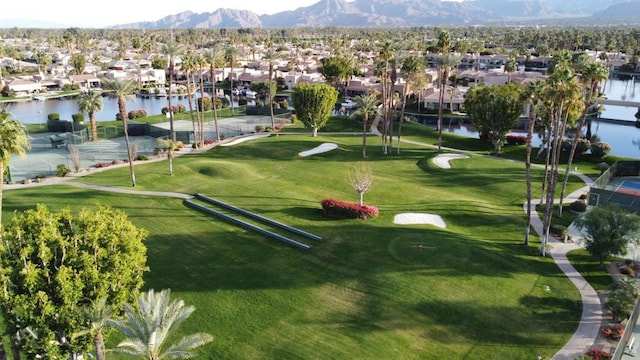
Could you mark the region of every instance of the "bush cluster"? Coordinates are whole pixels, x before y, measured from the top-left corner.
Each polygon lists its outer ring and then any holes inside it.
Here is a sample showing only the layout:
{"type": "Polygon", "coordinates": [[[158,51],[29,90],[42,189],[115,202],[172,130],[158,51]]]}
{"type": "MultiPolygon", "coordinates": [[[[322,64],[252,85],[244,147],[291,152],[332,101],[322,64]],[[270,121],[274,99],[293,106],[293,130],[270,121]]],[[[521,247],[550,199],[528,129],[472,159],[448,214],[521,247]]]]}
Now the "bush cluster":
{"type": "Polygon", "coordinates": [[[598,349],[594,348],[592,348],[585,354],[588,356],[592,359],[595,360],[609,360],[612,358],[612,354],[603,350],[598,349]]]}
{"type": "Polygon", "coordinates": [[[136,109],[138,110],[133,110],[129,112],[127,116],[129,120],[147,117],[147,111],[144,109],[136,109]]]}
{"type": "Polygon", "coordinates": [[[605,337],[615,340],[617,340],[621,338],[624,333],[624,329],[621,324],[617,324],[612,326],[610,325],[604,326],[601,328],[601,332],[605,335],[605,337]]]}
{"type": "Polygon", "coordinates": [[[550,231],[552,235],[557,236],[555,237],[564,238],[567,234],[568,236],[568,230],[566,226],[562,225],[555,224],[550,227],[550,231]]]}
{"type": "Polygon", "coordinates": [[[336,218],[347,219],[357,218],[358,219],[369,219],[377,217],[379,212],[377,207],[365,205],[361,206],[357,203],[348,202],[332,199],[325,199],[320,202],[324,212],[328,216],[336,218]]]}
{"type": "MultiPolygon", "coordinates": [[[[185,113],[186,111],[186,107],[182,104],[176,104],[178,105],[173,105],[171,106],[171,110],[174,114],[185,113]]],[[[166,106],[161,109],[162,114],[165,115],[169,112],[169,108],[170,107],[166,106]]]]}
{"type": "Polygon", "coordinates": [[[601,158],[610,153],[612,149],[612,147],[607,143],[601,142],[591,143],[591,154],[596,158],[601,158]]]}
{"type": "Polygon", "coordinates": [[[72,119],[74,123],[80,123],[84,122],[84,114],[82,113],[76,113],[72,114],[72,119]]]}
{"type": "Polygon", "coordinates": [[[70,173],[71,173],[71,170],[64,164],[58,164],[56,168],[56,175],[59,177],[64,177],[70,173]]]}
{"type": "Polygon", "coordinates": [[[49,121],[58,121],[60,120],[60,116],[59,113],[49,113],[47,117],[49,121]]]}
{"type": "Polygon", "coordinates": [[[574,212],[581,213],[586,211],[587,207],[587,205],[585,201],[581,200],[577,200],[570,204],[569,209],[574,212]]]}

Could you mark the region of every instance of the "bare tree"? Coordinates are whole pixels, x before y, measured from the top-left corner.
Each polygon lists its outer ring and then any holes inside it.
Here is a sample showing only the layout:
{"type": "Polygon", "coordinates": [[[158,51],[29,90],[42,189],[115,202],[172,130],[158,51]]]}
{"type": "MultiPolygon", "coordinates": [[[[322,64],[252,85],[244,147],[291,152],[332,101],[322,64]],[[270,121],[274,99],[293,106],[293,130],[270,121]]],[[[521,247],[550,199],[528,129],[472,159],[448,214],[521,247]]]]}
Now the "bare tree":
{"type": "Polygon", "coordinates": [[[349,170],[348,175],[349,181],[353,188],[358,192],[359,198],[359,205],[362,206],[364,205],[363,200],[364,193],[368,192],[372,190],[373,180],[371,169],[363,162],[357,162],[353,168],[349,170]]]}

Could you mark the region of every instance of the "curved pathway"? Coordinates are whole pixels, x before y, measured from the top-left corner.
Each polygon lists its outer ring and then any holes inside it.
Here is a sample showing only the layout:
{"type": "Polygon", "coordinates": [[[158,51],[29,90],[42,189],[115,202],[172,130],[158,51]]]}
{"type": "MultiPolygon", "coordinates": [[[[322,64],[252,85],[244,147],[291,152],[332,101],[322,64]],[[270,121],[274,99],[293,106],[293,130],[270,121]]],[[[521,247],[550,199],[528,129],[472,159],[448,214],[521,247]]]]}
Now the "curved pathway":
{"type": "MultiPolygon", "coordinates": [[[[575,243],[564,243],[550,237],[549,242],[550,248],[549,253],[555,262],[576,287],[580,293],[583,306],[580,324],[571,338],[552,358],[555,360],[573,360],[582,354],[586,353],[594,344],[598,336],[603,317],[602,307],[600,299],[596,291],[581,275],[571,264],[567,257],[567,252],[581,248],[581,246],[575,243]]],[[[543,236],[543,224],[535,209],[536,205],[540,203],[540,200],[531,203],[531,214],[532,212],[531,225],[532,229],[541,237],[543,236]]],[[[564,201],[568,203],[575,201],[580,195],[589,191],[589,185],[593,182],[590,178],[582,174],[574,173],[588,185],[575,191],[566,197],[564,201]]],[[[523,208],[526,212],[527,205],[525,201],[523,208]]]]}

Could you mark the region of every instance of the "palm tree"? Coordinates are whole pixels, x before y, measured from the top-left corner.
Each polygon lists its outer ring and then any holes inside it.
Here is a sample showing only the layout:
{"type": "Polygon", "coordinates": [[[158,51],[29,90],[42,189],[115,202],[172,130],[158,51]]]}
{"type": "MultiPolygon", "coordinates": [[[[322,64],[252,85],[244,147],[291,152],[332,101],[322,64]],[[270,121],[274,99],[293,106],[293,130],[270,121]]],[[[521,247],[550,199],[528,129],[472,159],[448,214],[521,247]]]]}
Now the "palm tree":
{"type": "Polygon", "coordinates": [[[280,57],[280,54],[270,49],[263,55],[263,59],[267,60],[269,64],[269,101],[270,113],[271,123],[272,129],[275,129],[275,125],[273,105],[273,100],[274,94],[272,94],[273,84],[274,61],[280,57]]]}
{"type": "Polygon", "coordinates": [[[405,80],[405,83],[402,96],[402,107],[399,121],[398,132],[397,153],[400,154],[400,143],[401,131],[407,102],[411,87],[421,82],[424,77],[425,62],[423,58],[415,55],[412,55],[407,57],[403,60],[402,65],[401,72],[405,80]]]}
{"type": "Polygon", "coordinates": [[[92,303],[90,307],[84,309],[83,311],[87,324],[87,328],[72,335],[72,339],[86,335],[92,336],[96,350],[96,360],[105,360],[105,353],[104,338],[103,334],[108,325],[107,324],[108,319],[113,315],[113,308],[106,303],[106,298],[103,297],[92,303]]]}
{"type": "Polygon", "coordinates": [[[172,40],[164,45],[162,50],[163,54],[168,57],[168,82],[169,84],[167,100],[168,98],[168,106],[170,122],[170,137],[172,141],[176,141],[175,135],[174,124],[174,120],[171,101],[171,93],[173,82],[173,78],[175,70],[175,59],[182,51],[180,47],[172,40]]]}
{"type": "Polygon", "coordinates": [[[583,101],[584,105],[579,123],[575,130],[574,136],[572,141],[572,145],[565,172],[560,195],[558,212],[559,210],[559,216],[562,216],[562,210],[563,202],[570,171],[577,147],[582,134],[582,130],[585,125],[587,116],[589,110],[594,104],[594,94],[596,93],[599,83],[608,78],[608,69],[601,63],[592,62],[581,67],[578,71],[578,75],[585,87],[583,101]]]}
{"type": "Polygon", "coordinates": [[[132,97],[137,87],[135,79],[117,78],[115,79],[109,79],[103,80],[104,86],[110,93],[110,95],[116,97],[118,102],[119,113],[123,123],[123,128],[127,150],[131,179],[132,183],[132,187],[136,187],[136,181],[133,163],[133,155],[129,140],[128,131],[127,119],[126,100],[132,97]]]}
{"type": "Polygon", "coordinates": [[[196,123],[193,110],[192,97],[192,77],[197,68],[196,59],[193,54],[190,52],[183,57],[181,68],[185,73],[187,82],[187,97],[189,109],[190,116],[192,121],[192,126],[196,147],[199,148],[203,145],[198,139],[196,128],[196,123]]]}
{"type": "Polygon", "coordinates": [[[103,110],[103,104],[102,95],[98,92],[91,90],[80,93],[78,100],[78,107],[80,111],[88,113],[90,121],[91,131],[92,135],[90,140],[94,141],[98,140],[97,128],[96,124],[95,113],[103,110]]]}
{"type": "Polygon", "coordinates": [[[233,107],[233,92],[234,86],[233,79],[235,63],[239,52],[233,43],[232,45],[226,48],[225,53],[225,58],[228,62],[230,67],[229,79],[230,87],[230,102],[231,114],[233,115],[234,112],[233,107]]]}
{"type": "Polygon", "coordinates": [[[141,294],[138,298],[136,307],[125,303],[125,315],[123,320],[109,319],[108,324],[118,329],[125,335],[126,339],[119,343],[115,351],[125,354],[149,360],[172,359],[185,359],[195,356],[193,350],[212,341],[211,335],[204,333],[197,333],[183,337],[176,343],[170,346],[166,344],[173,333],[196,309],[192,306],[185,306],[183,300],[177,299],[170,302],[170,289],[165,289],[157,293],[153,289],[141,294]]]}
{"type": "Polygon", "coordinates": [[[438,151],[441,151],[442,143],[442,132],[443,112],[444,100],[445,88],[447,84],[450,70],[458,64],[459,58],[451,54],[444,54],[436,57],[436,64],[438,69],[439,77],[439,97],[438,120],[438,151]]]}
{"type": "Polygon", "coordinates": [[[376,95],[370,94],[360,95],[354,98],[354,101],[358,106],[357,110],[350,116],[354,117],[357,116],[361,116],[363,122],[362,157],[366,159],[366,148],[367,126],[368,120],[370,115],[374,115],[378,110],[378,100],[376,95]]]}
{"type": "Polygon", "coordinates": [[[529,101],[529,119],[527,135],[526,154],[525,166],[526,170],[527,201],[525,234],[524,245],[528,247],[529,243],[531,220],[532,191],[531,170],[531,158],[533,133],[535,128],[537,117],[537,111],[544,86],[543,81],[539,80],[528,84],[522,95],[529,101]]]}
{"type": "Polygon", "coordinates": [[[30,146],[30,142],[23,126],[21,122],[15,119],[11,119],[11,115],[6,107],[1,107],[0,110],[0,230],[1,228],[2,198],[2,191],[4,180],[5,167],[9,167],[9,161],[12,154],[17,154],[23,157],[30,146]]]}
{"type": "Polygon", "coordinates": [[[216,83],[216,79],[215,75],[217,63],[222,59],[223,55],[222,51],[214,46],[210,50],[209,52],[205,53],[204,57],[210,67],[210,74],[212,85],[212,100],[214,116],[214,121],[217,143],[221,140],[218,129],[217,106],[216,83]]]}

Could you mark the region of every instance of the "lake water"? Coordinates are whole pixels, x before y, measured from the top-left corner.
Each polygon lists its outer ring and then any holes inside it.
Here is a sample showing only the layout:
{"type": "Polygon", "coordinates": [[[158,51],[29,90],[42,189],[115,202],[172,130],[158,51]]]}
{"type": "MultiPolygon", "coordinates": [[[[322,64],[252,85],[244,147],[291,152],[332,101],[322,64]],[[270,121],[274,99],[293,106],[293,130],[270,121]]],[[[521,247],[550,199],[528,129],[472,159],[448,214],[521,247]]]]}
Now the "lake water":
{"type": "MultiPolygon", "coordinates": [[[[639,110],[634,107],[606,106],[602,118],[622,120],[628,121],[631,126],[595,121],[592,130],[593,134],[597,134],[603,141],[612,145],[612,155],[640,158],[640,148],[632,142],[640,142],[640,128],[635,128],[635,113],[639,110]]],[[[15,119],[20,120],[24,123],[46,123],[48,113],[59,113],[62,120],[72,120],[72,114],[79,112],[76,99],[51,99],[53,100],[12,103],[9,110],[15,119]]],[[[640,79],[634,80],[625,80],[611,79],[603,83],[601,88],[606,94],[609,99],[615,99],[631,101],[640,101],[640,79]]],[[[163,107],[168,105],[167,97],[155,98],[157,97],[137,97],[127,102],[127,111],[139,109],[145,109],[149,115],[160,114],[163,107]]],[[[118,111],[117,100],[106,95],[103,99],[103,110],[95,115],[98,121],[115,120],[115,115],[118,111]]],[[[464,126],[450,129],[444,125],[444,130],[471,137],[478,137],[476,132],[464,126]]],[[[183,104],[188,109],[188,102],[186,97],[172,97],[172,105],[183,104]]],[[[84,119],[88,119],[86,113],[84,119]]]]}
{"type": "MultiPolygon", "coordinates": [[[[46,123],[48,114],[53,113],[58,113],[61,120],[72,120],[72,114],[79,112],[77,99],[50,99],[43,101],[32,101],[12,103],[9,110],[14,119],[18,119],[24,123],[46,123]]],[[[168,99],[165,97],[136,97],[126,102],[127,111],[141,109],[145,109],[148,115],[156,115],[162,113],[162,108],[168,106],[168,99]]],[[[103,110],[95,114],[96,121],[113,121],[118,110],[117,99],[107,96],[103,96],[103,110]]],[[[171,101],[172,105],[182,104],[189,110],[187,97],[172,97],[171,101]]],[[[88,120],[88,115],[85,113],[85,119],[88,120]]]]}

